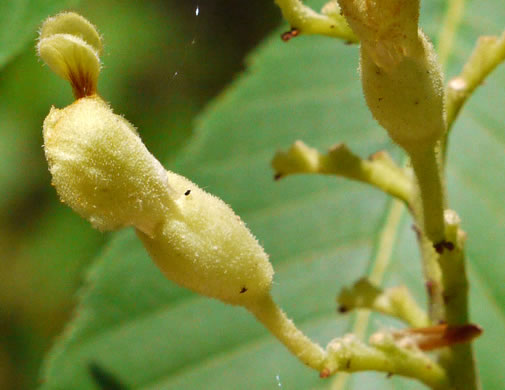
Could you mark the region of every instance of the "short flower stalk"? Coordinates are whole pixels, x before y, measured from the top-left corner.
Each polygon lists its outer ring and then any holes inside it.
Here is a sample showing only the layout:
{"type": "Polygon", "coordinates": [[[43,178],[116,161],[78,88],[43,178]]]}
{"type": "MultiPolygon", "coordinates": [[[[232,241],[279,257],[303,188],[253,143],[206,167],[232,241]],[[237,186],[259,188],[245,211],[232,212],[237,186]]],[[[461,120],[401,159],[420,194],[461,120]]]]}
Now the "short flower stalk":
{"type": "Polygon", "coordinates": [[[275,155],[272,164],[275,171],[275,178],[279,179],[294,174],[321,174],[337,176],[366,183],[402,201],[409,206],[411,200],[413,188],[412,181],[407,172],[396,164],[385,151],[378,152],[366,159],[362,159],[356,155],[344,144],[335,145],[329,149],[328,153],[324,155],[306,145],[301,141],[296,141],[287,152],[280,151],[275,155]]]}
{"type": "Polygon", "coordinates": [[[357,43],[357,37],[347,23],[346,19],[341,15],[338,3],[334,0],[329,2],[319,13],[307,6],[300,0],[275,0],[275,2],[280,8],[284,17],[291,26],[291,31],[282,37],[286,41],[300,34],[305,34],[309,35],[313,34],[324,35],[346,40],[351,43],[357,43]]]}
{"type": "Polygon", "coordinates": [[[364,278],[358,281],[350,288],[342,290],[337,299],[339,306],[338,310],[342,313],[358,309],[367,309],[399,319],[414,328],[428,327],[430,323],[428,315],[417,303],[406,286],[402,286],[392,287],[384,290],[374,285],[368,279],[364,278]]]}

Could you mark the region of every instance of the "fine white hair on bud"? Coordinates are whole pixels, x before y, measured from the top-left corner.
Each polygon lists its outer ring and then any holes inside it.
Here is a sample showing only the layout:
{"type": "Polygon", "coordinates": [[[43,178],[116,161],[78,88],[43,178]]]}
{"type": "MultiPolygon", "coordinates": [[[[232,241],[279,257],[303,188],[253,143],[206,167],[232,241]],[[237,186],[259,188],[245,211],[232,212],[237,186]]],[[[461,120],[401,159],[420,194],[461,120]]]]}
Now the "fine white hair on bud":
{"type": "Polygon", "coordinates": [[[57,75],[70,82],[76,98],[95,95],[97,88],[98,77],[100,72],[100,60],[99,56],[102,50],[102,44],[101,39],[95,27],[80,15],[68,11],[49,18],[44,23],[41,29],[37,46],[37,53],[44,61],[57,75]]]}
{"type": "Polygon", "coordinates": [[[202,190],[189,180],[169,171],[168,175],[170,184],[176,193],[185,195],[176,199],[177,213],[168,216],[151,237],[139,231],[138,234],[152,258],[166,276],[179,284],[203,295],[215,298],[227,303],[249,306],[268,296],[273,276],[273,269],[263,249],[239,217],[220,199],[202,190]]]}
{"type": "Polygon", "coordinates": [[[55,16],[50,17],[44,22],[40,29],[39,40],[44,39],[56,34],[68,34],[79,38],[84,41],[89,45],[100,55],[103,48],[102,40],[95,26],[79,14],[72,12],[63,12],[55,16]]]}
{"type": "Polygon", "coordinates": [[[224,202],[200,189],[190,181],[165,169],[147,149],[132,125],[122,117],[113,113],[112,109],[95,92],[100,67],[99,54],[102,49],[101,39],[93,25],[76,13],[62,13],[47,20],[42,27],[37,48],[40,56],[54,72],[71,83],[77,101],[63,109],[52,108],[43,125],[44,149],[54,185],[62,201],[92,223],[95,228],[105,231],[132,226],[155,262],[168,279],[203,295],[215,298],[227,303],[251,307],[268,298],[273,276],[273,269],[264,250],[238,216],[224,202]]]}
{"type": "Polygon", "coordinates": [[[145,147],[131,124],[123,118],[113,113],[109,106],[98,96],[79,99],[71,105],[61,110],[53,108],[44,122],[44,147],[54,185],[63,201],[101,230],[112,230],[127,226],[134,226],[138,234],[154,261],[169,279],[200,294],[219,299],[227,303],[238,304],[248,307],[268,296],[273,276],[273,269],[264,250],[238,216],[224,202],[200,189],[187,179],[164,169],[145,147]]]}
{"type": "Polygon", "coordinates": [[[419,0],[338,0],[351,27],[361,40],[360,58],[360,70],[365,97],[370,110],[375,118],[388,132],[392,139],[410,153],[433,145],[445,134],[444,93],[442,75],[433,47],[418,26],[419,0]]]}
{"type": "Polygon", "coordinates": [[[100,38],[94,27],[80,16],[72,13],[64,13],[48,19],[42,27],[37,47],[39,54],[52,70],[71,83],[77,100],[68,107],[61,109],[52,108],[43,125],[44,149],[54,185],[61,199],[100,230],[111,230],[132,226],[153,260],[168,279],[199,294],[220,300],[225,303],[244,306],[302,361],[316,370],[322,370],[326,352],[303,334],[274,302],[270,294],[274,271],[267,254],[240,218],[220,199],[204,191],[186,178],[166,170],[145,147],[135,129],[126,119],[113,113],[112,109],[96,93],[96,85],[99,69],[100,38]]]}
{"type": "Polygon", "coordinates": [[[367,50],[375,63],[382,68],[390,68],[396,65],[405,56],[410,54],[411,47],[417,40],[419,12],[419,0],[338,0],[341,8],[350,26],[359,37],[363,48],[367,50]]]}
{"type": "Polygon", "coordinates": [[[52,108],[44,122],[43,131],[45,152],[54,185],[59,193],[61,199],[100,230],[113,230],[126,226],[135,226],[149,235],[162,220],[164,215],[168,213],[171,206],[171,192],[166,171],[158,161],[151,155],[130,123],[122,117],[113,113],[109,106],[97,95],[80,99],[64,109],[52,108]]]}
{"type": "Polygon", "coordinates": [[[444,95],[442,75],[432,46],[423,33],[419,31],[419,43],[414,56],[406,56],[392,69],[384,69],[377,65],[367,50],[361,50],[361,61],[360,68],[364,93],[369,108],[376,119],[388,132],[393,140],[410,153],[414,150],[435,144],[445,132],[444,105],[444,95]]]}

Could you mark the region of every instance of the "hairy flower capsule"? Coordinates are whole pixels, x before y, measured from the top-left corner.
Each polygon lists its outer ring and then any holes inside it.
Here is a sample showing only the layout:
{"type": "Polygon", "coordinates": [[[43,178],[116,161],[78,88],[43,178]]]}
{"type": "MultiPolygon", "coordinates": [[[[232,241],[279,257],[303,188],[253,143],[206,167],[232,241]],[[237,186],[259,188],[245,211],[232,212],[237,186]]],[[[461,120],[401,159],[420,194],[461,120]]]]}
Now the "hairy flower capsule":
{"type": "Polygon", "coordinates": [[[264,250],[238,216],[224,202],[202,190],[185,178],[166,170],[146,148],[133,126],[121,116],[114,114],[108,104],[95,94],[99,67],[98,53],[101,48],[99,36],[89,22],[74,13],[65,13],[49,19],[42,28],[38,49],[40,55],[58,75],[70,81],[78,101],[63,109],[52,108],[43,125],[44,149],[54,185],[61,199],[100,230],[113,230],[132,225],[156,264],[169,279],[200,294],[219,299],[227,303],[256,307],[259,301],[268,300],[273,274],[273,269],[264,250]]]}

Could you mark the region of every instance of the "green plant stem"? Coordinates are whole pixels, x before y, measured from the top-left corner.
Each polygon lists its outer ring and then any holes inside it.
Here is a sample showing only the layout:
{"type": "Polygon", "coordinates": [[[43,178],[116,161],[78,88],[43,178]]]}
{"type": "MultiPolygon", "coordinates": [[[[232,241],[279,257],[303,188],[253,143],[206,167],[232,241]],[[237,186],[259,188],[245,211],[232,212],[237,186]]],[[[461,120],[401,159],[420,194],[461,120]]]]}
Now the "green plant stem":
{"type": "MultiPolygon", "coordinates": [[[[439,257],[428,244],[423,236],[418,238],[421,244],[424,263],[430,266],[436,282],[430,298],[432,311],[432,320],[446,319],[449,325],[465,325],[468,321],[468,283],[465,266],[464,243],[464,234],[459,228],[459,219],[449,218],[449,222],[447,227],[449,240],[455,244],[455,249],[451,251],[444,251],[439,257]],[[444,292],[441,298],[440,291],[443,285],[444,292]]],[[[447,131],[441,142],[442,165],[445,164],[450,131],[463,105],[488,74],[505,59],[505,32],[499,39],[495,37],[481,37],[460,75],[449,82],[446,89],[446,115],[447,131]]],[[[477,390],[481,388],[477,374],[471,343],[465,343],[446,348],[440,355],[440,362],[447,370],[451,384],[456,390],[477,390]]],[[[442,67],[446,65],[454,40],[455,32],[461,21],[464,11],[465,0],[450,0],[439,42],[439,54],[442,67]]]]}
{"type": "Polygon", "coordinates": [[[279,307],[273,300],[271,296],[268,296],[253,305],[246,307],[258,320],[304,364],[320,372],[324,367],[324,363],[326,359],[326,353],[323,348],[311,340],[301,331],[294,324],[279,307]]]}
{"type": "MultiPolygon", "coordinates": [[[[390,263],[392,257],[393,249],[397,239],[400,224],[405,211],[404,204],[398,200],[392,199],[388,207],[387,218],[381,231],[374,257],[371,261],[371,267],[368,278],[370,282],[376,285],[381,285],[383,281],[385,273],[390,263]]],[[[357,313],[352,329],[353,334],[359,339],[364,339],[369,323],[371,311],[362,311],[357,313]]],[[[331,384],[331,390],[341,390],[345,388],[349,376],[346,372],[337,374],[331,384]]]]}
{"type": "MultiPolygon", "coordinates": [[[[446,239],[454,245],[454,250],[444,250],[440,255],[434,250],[431,242],[420,231],[418,236],[423,260],[423,268],[428,289],[431,323],[436,324],[446,321],[448,325],[463,325],[468,324],[468,282],[465,267],[464,244],[465,235],[459,228],[459,220],[453,211],[447,210],[445,213],[446,239]]],[[[471,343],[453,345],[443,350],[439,356],[440,364],[446,369],[451,385],[456,390],[478,390],[480,387],[471,343]]]]}
{"type": "Polygon", "coordinates": [[[422,147],[413,151],[409,151],[409,155],[416,178],[418,187],[418,199],[414,199],[414,209],[421,210],[418,214],[421,218],[420,223],[423,232],[434,246],[445,241],[445,226],[444,222],[445,194],[444,183],[440,164],[438,144],[437,145],[422,147]]]}
{"type": "Polygon", "coordinates": [[[315,34],[322,35],[344,39],[349,42],[356,43],[358,39],[347,23],[344,17],[340,15],[333,17],[315,12],[314,10],[304,4],[299,0],[274,0],[281,10],[284,18],[292,28],[296,28],[301,34],[315,34]]]}
{"type": "Polygon", "coordinates": [[[484,36],[479,38],[476,46],[470,57],[464,66],[462,72],[456,77],[450,80],[446,88],[446,104],[447,130],[442,146],[444,161],[446,160],[449,133],[463,106],[479,85],[482,85],[486,77],[499,65],[505,60],[505,31],[499,38],[494,36],[484,36]]]}
{"type": "MultiPolygon", "coordinates": [[[[459,227],[461,222],[455,212],[449,210],[446,214],[447,226],[447,236],[454,244],[454,249],[450,251],[444,251],[439,258],[439,262],[442,273],[442,280],[444,287],[443,299],[445,312],[445,319],[448,325],[463,325],[468,324],[468,281],[466,271],[464,246],[466,235],[459,227]]],[[[450,379],[455,388],[459,390],[475,390],[480,388],[472,347],[471,343],[466,343],[452,346],[441,353],[440,362],[447,370],[450,379]]]]}
{"type": "Polygon", "coordinates": [[[445,351],[442,352],[439,359],[439,363],[447,370],[447,374],[452,387],[450,389],[463,390],[480,390],[481,388],[480,381],[477,375],[475,360],[471,343],[466,343],[462,344],[457,344],[452,346],[445,351]]]}
{"type": "Polygon", "coordinates": [[[327,154],[322,154],[315,149],[306,145],[301,141],[296,141],[286,152],[278,151],[274,157],[272,164],[278,178],[293,174],[322,174],[339,176],[366,183],[401,200],[407,205],[411,202],[413,184],[411,178],[406,175],[405,171],[397,165],[385,151],[377,152],[368,159],[363,159],[356,155],[344,144],[339,144],[330,148],[327,154]]]}
{"type": "Polygon", "coordinates": [[[446,215],[447,226],[446,233],[448,238],[454,245],[454,249],[444,251],[439,257],[439,262],[442,273],[442,278],[444,289],[445,318],[448,325],[463,325],[468,323],[468,282],[466,273],[464,245],[466,237],[466,234],[459,228],[460,222],[459,218],[455,212],[451,210],[447,210],[446,215]]]}
{"type": "Polygon", "coordinates": [[[434,250],[432,242],[428,240],[424,234],[419,230],[417,233],[418,243],[421,255],[423,272],[428,296],[429,316],[431,324],[435,325],[445,320],[445,312],[443,298],[443,286],[441,270],[438,260],[438,255],[434,250]]]}
{"type": "Polygon", "coordinates": [[[483,36],[479,38],[475,48],[460,74],[449,82],[446,90],[447,100],[446,104],[448,129],[450,130],[457,116],[465,102],[470,97],[477,87],[481,85],[486,77],[499,65],[505,60],[505,31],[500,37],[492,36],[483,36]]]}
{"type": "Polygon", "coordinates": [[[420,351],[399,347],[391,338],[379,336],[372,346],[368,346],[352,334],[345,337],[333,340],[328,346],[328,359],[326,370],[330,373],[337,372],[353,372],[373,370],[417,379],[433,389],[448,389],[448,381],[444,369],[420,351]]]}
{"type": "Polygon", "coordinates": [[[394,340],[388,336],[376,338],[374,345],[368,346],[353,335],[348,335],[342,338],[338,338],[329,343],[326,351],[303,334],[275,303],[270,295],[254,304],[247,307],[264,326],[286,346],[296,357],[306,365],[320,372],[322,376],[328,376],[336,372],[352,372],[372,370],[379,371],[400,375],[417,379],[434,389],[446,389],[448,384],[445,371],[425,354],[415,349],[404,348],[396,344],[394,340]]]}
{"type": "Polygon", "coordinates": [[[342,290],[337,299],[340,306],[339,312],[347,311],[355,309],[367,309],[385,314],[399,319],[414,327],[425,327],[429,325],[429,319],[426,313],[417,303],[406,286],[402,286],[392,287],[384,290],[378,287],[364,277],[354,284],[351,288],[342,290]]]}
{"type": "Polygon", "coordinates": [[[339,145],[338,152],[336,147],[331,149],[327,156],[322,156],[320,172],[324,174],[335,174],[344,176],[351,179],[367,183],[399,199],[408,204],[411,199],[412,193],[412,181],[400,167],[396,166],[387,153],[377,154],[368,160],[362,159],[355,155],[344,145],[339,145]]]}

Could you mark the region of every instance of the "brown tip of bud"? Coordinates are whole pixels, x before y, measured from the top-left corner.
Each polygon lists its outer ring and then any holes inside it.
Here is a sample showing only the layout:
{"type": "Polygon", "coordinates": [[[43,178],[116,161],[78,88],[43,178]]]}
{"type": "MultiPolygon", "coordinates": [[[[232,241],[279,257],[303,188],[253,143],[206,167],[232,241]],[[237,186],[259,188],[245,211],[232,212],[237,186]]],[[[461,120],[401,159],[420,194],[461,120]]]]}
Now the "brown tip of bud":
{"type": "Polygon", "coordinates": [[[289,41],[293,38],[298,36],[300,34],[300,30],[296,28],[291,28],[291,30],[283,33],[282,35],[281,33],[281,38],[284,42],[288,42],[289,41]]]}
{"type": "Polygon", "coordinates": [[[319,373],[320,378],[328,378],[331,374],[330,370],[328,368],[324,368],[320,373],[320,375],[319,373]]]}

